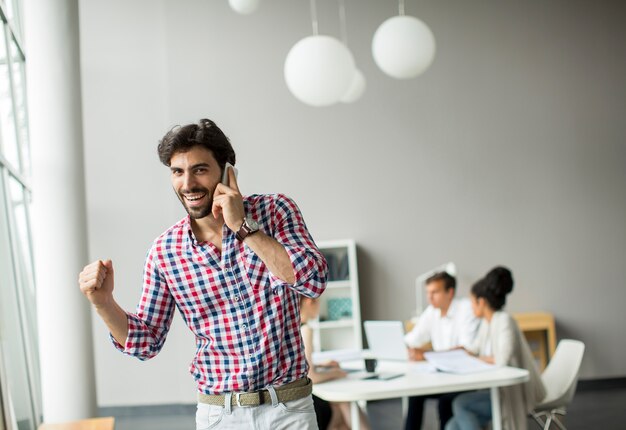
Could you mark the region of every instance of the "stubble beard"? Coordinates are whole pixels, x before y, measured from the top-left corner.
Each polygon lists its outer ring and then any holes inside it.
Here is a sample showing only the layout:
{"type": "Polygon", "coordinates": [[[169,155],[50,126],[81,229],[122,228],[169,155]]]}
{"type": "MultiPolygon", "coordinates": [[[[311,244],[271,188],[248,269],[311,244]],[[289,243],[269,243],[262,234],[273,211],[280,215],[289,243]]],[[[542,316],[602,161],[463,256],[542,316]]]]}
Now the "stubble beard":
{"type": "Polygon", "coordinates": [[[207,197],[207,202],[205,205],[198,207],[189,207],[185,198],[183,194],[176,192],[176,194],[186,211],[189,215],[191,219],[201,219],[207,216],[211,213],[213,203],[212,194],[209,190],[196,188],[189,191],[192,193],[206,193],[207,197]]]}

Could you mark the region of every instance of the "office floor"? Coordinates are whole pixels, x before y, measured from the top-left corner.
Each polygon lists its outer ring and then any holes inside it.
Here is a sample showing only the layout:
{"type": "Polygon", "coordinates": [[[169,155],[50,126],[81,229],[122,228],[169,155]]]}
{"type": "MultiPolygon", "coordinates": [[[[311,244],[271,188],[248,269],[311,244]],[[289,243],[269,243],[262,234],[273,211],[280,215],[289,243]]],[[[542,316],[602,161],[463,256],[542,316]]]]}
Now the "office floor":
{"type": "MultiPolygon", "coordinates": [[[[577,393],[566,417],[566,425],[569,430],[581,430],[598,429],[609,430],[626,428],[626,388],[622,387],[597,389],[586,389],[577,393]]],[[[100,415],[105,416],[116,416],[116,430],[195,430],[195,405],[173,405],[158,407],[115,408],[101,408],[100,415]]],[[[403,429],[400,400],[395,399],[368,403],[368,410],[373,430],[403,429]]],[[[426,411],[426,424],[425,429],[434,430],[438,428],[435,418],[435,410],[430,406],[426,411]]],[[[540,428],[532,422],[528,424],[531,430],[540,428]]]]}

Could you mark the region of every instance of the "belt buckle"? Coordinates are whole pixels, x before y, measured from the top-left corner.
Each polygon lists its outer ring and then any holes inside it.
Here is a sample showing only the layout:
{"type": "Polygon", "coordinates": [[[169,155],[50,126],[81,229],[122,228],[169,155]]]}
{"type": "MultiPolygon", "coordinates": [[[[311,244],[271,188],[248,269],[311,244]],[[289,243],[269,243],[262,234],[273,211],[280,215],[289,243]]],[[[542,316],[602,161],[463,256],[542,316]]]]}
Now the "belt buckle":
{"type": "Polygon", "coordinates": [[[259,395],[259,405],[260,403],[260,393],[258,392],[254,393],[238,392],[235,394],[236,405],[239,407],[246,408],[250,408],[255,406],[253,405],[247,405],[241,404],[240,396],[243,394],[257,394],[258,397],[259,395]]]}

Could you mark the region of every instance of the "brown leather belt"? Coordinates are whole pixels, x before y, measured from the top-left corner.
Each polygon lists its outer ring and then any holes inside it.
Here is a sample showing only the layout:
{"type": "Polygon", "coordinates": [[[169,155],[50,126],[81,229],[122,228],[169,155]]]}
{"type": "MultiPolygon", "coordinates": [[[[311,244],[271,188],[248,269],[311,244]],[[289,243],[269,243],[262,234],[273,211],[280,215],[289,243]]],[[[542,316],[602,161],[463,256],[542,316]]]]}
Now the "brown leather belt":
{"type": "MultiPolygon", "coordinates": [[[[275,388],[276,393],[278,398],[278,402],[282,403],[300,399],[309,396],[312,392],[312,381],[307,377],[305,377],[284,385],[275,388]]],[[[264,404],[271,404],[272,400],[269,391],[264,389],[256,392],[250,392],[232,393],[231,400],[231,405],[241,407],[252,407],[264,404]]],[[[201,403],[218,406],[225,406],[226,395],[207,395],[199,392],[197,400],[201,403]]]]}

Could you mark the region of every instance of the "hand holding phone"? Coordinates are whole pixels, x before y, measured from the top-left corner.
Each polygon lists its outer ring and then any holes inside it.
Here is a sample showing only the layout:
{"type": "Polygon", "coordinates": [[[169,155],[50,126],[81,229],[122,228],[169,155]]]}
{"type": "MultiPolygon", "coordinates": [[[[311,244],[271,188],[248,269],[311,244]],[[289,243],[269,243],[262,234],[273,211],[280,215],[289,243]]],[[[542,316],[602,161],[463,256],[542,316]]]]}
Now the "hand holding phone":
{"type": "Polygon", "coordinates": [[[238,171],[233,165],[227,162],[223,169],[221,181],[216,187],[213,197],[212,215],[216,219],[223,214],[224,221],[228,227],[233,231],[237,231],[241,225],[241,221],[245,216],[243,201],[236,180],[238,171]],[[229,169],[233,169],[234,180],[232,179],[229,169]]]}
{"type": "Polygon", "coordinates": [[[234,167],[231,163],[227,162],[226,162],[224,167],[223,172],[221,183],[227,186],[229,186],[229,177],[228,170],[229,168],[233,169],[234,174],[237,179],[238,172],[237,168],[234,167]]]}

